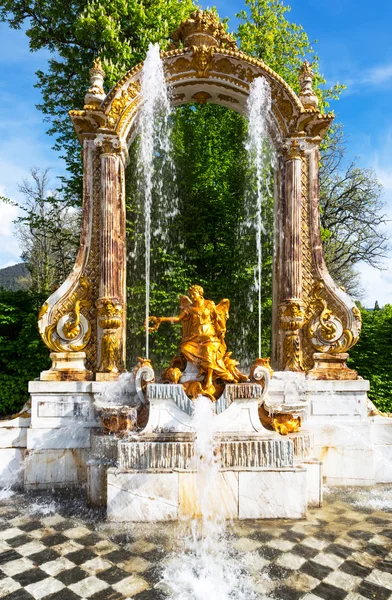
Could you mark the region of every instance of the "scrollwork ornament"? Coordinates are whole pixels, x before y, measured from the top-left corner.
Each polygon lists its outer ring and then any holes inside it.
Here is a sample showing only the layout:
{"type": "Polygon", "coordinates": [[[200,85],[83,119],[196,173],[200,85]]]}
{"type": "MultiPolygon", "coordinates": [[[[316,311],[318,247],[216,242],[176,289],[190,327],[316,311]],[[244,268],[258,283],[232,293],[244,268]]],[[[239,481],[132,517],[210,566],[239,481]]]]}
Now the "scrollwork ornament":
{"type": "Polygon", "coordinates": [[[224,25],[218,21],[217,17],[212,12],[206,11],[198,10],[191,14],[189,18],[181,24],[175,32],[171,35],[173,42],[171,48],[178,48],[181,42],[186,47],[194,45],[214,45],[218,47],[234,50],[238,49],[235,39],[225,31],[224,25]]]}
{"type": "Polygon", "coordinates": [[[122,114],[127,108],[132,101],[139,95],[141,89],[141,85],[140,81],[134,81],[129,84],[127,88],[122,90],[120,96],[115,98],[112,102],[110,109],[107,115],[107,124],[110,129],[115,129],[118,121],[122,114]]]}
{"type": "MultiPolygon", "coordinates": [[[[313,346],[318,352],[339,353],[347,352],[348,349],[355,344],[358,338],[354,335],[352,331],[343,325],[342,321],[328,304],[325,295],[325,287],[323,282],[319,280],[314,285],[311,295],[311,301],[308,310],[308,323],[307,328],[308,336],[313,346]]],[[[358,314],[355,306],[352,311],[355,318],[358,320],[358,314]]]]}
{"type": "MultiPolygon", "coordinates": [[[[90,339],[91,333],[91,326],[89,322],[82,312],[82,309],[88,309],[91,304],[88,297],[89,293],[89,282],[83,277],[81,277],[75,290],[68,296],[62,299],[60,306],[56,307],[55,313],[52,319],[49,316],[49,323],[41,334],[43,341],[51,351],[58,352],[80,352],[86,347],[90,339]]],[[[40,321],[46,315],[48,308],[45,304],[40,311],[40,321]]]]}

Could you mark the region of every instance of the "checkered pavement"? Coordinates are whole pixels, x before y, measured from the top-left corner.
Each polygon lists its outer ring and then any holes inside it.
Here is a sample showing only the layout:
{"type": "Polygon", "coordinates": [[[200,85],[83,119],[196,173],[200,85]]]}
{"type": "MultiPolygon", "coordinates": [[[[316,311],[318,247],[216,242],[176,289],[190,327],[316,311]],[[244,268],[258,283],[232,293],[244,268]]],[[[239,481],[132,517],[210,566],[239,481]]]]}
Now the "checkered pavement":
{"type": "MultiPolygon", "coordinates": [[[[160,600],[167,596],[155,585],[159,582],[162,560],[172,551],[180,536],[178,524],[143,524],[113,525],[97,519],[99,515],[87,511],[83,515],[77,502],[73,510],[70,500],[57,504],[55,514],[48,516],[30,510],[32,502],[31,496],[20,494],[0,503],[0,597],[9,600],[123,600],[131,598],[137,600],[160,600]]],[[[307,521],[235,522],[227,528],[233,550],[252,576],[256,591],[262,596],[282,600],[388,600],[392,599],[392,488],[384,488],[391,498],[390,510],[373,510],[365,506],[357,507],[343,491],[335,491],[328,496],[324,508],[311,510],[307,521]]]]}

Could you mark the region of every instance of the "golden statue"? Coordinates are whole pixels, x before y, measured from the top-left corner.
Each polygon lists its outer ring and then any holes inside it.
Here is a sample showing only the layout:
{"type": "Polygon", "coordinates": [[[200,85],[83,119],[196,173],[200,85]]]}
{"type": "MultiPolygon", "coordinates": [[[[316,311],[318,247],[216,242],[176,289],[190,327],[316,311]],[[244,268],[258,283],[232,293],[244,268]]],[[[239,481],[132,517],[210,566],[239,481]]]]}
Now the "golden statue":
{"type": "Polygon", "coordinates": [[[187,361],[197,366],[199,370],[198,376],[192,381],[184,384],[186,391],[191,397],[195,397],[199,392],[213,398],[220,394],[223,389],[218,380],[230,383],[237,383],[249,379],[237,369],[238,362],[231,358],[231,352],[227,352],[225,340],[226,328],[226,323],[229,316],[230,300],[224,299],[218,304],[204,298],[204,291],[201,286],[193,285],[188,290],[189,296],[181,296],[180,301],[181,310],[179,316],[169,317],[149,317],[149,322],[155,323],[148,331],[156,331],[163,322],[182,325],[182,339],[180,345],[180,356],[173,359],[169,368],[164,373],[164,379],[177,383],[181,376],[187,361]],[[201,382],[196,380],[201,376],[205,378],[201,382]]]}

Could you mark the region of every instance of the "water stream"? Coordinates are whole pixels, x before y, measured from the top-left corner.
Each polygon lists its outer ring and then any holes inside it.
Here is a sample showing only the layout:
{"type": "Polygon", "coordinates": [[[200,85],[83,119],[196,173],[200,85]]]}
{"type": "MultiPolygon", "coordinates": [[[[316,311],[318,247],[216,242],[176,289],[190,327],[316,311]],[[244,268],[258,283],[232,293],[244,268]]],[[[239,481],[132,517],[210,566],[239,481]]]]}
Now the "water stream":
{"type": "MultiPolygon", "coordinates": [[[[175,181],[175,170],[173,161],[171,157],[171,108],[162,61],[160,55],[159,44],[150,44],[148,50],[141,77],[141,94],[143,101],[138,126],[140,141],[138,148],[138,178],[139,192],[143,202],[144,219],[145,253],[145,316],[147,321],[150,311],[151,261],[151,236],[159,237],[161,242],[165,241],[171,219],[177,214],[177,199],[165,190],[164,182],[169,172],[171,177],[175,181]],[[156,211],[158,217],[156,224],[153,219],[153,198],[156,198],[159,205],[156,211]]],[[[146,328],[145,355],[149,359],[149,339],[148,328],[146,328]]]]}
{"type": "Polygon", "coordinates": [[[264,77],[258,77],[252,82],[247,103],[248,129],[248,136],[245,144],[249,157],[249,163],[253,169],[255,180],[245,199],[245,229],[255,229],[257,264],[254,270],[254,289],[257,295],[258,313],[258,356],[262,357],[262,263],[263,259],[262,250],[263,237],[267,232],[266,223],[264,217],[266,213],[265,208],[269,198],[273,197],[273,178],[272,174],[273,156],[272,145],[269,138],[268,129],[268,124],[271,120],[271,93],[270,86],[264,77]]]}
{"type": "Polygon", "coordinates": [[[190,494],[195,493],[196,515],[185,522],[185,528],[181,551],[172,555],[166,560],[161,582],[157,586],[164,590],[170,600],[261,600],[264,596],[255,592],[253,580],[241,563],[241,558],[231,545],[231,539],[228,533],[224,511],[224,487],[230,494],[230,489],[220,471],[220,465],[215,452],[213,429],[213,406],[210,400],[204,397],[200,397],[196,400],[193,421],[196,432],[194,460],[190,466],[193,472],[193,482],[188,488],[190,494]]]}

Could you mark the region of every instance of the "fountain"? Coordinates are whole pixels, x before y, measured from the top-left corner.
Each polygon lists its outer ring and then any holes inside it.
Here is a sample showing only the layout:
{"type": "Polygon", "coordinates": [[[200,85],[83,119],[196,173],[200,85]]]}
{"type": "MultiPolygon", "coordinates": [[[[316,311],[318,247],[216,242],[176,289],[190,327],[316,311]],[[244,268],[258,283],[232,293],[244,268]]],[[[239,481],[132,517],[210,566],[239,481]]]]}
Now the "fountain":
{"type": "MultiPolygon", "coordinates": [[[[193,517],[203,512],[203,504],[198,497],[199,480],[195,467],[200,439],[200,417],[195,421],[195,403],[207,402],[213,415],[204,425],[215,445],[216,461],[214,466],[216,485],[208,503],[209,510],[225,518],[303,518],[306,514],[309,493],[314,498],[321,486],[318,479],[315,490],[308,475],[318,463],[306,461],[311,448],[309,434],[295,434],[295,441],[274,431],[276,418],[271,417],[264,403],[270,380],[270,369],[257,363],[252,368],[250,377],[242,373],[226,347],[225,336],[230,303],[226,298],[218,304],[204,298],[204,289],[195,285],[188,289],[189,296],[181,296],[181,313],[175,317],[149,317],[154,332],[163,322],[182,324],[182,339],[178,354],[163,373],[162,382],[155,383],[152,368],[143,366],[135,370],[131,381],[136,391],[136,381],[145,380],[144,401],[149,407],[148,421],[140,432],[136,431],[126,437],[120,435],[109,437],[103,431],[91,435],[92,458],[88,465],[88,491],[90,504],[107,506],[108,519],[115,521],[151,521],[193,517]],[[287,486],[293,492],[288,496],[282,496],[281,489],[287,486]],[[262,409],[265,428],[258,414],[262,409]],[[268,493],[269,501],[265,501],[264,493],[268,493]]],[[[275,407],[272,411],[290,413],[305,409],[298,401],[295,406],[275,407]]],[[[134,395],[126,405],[135,406],[134,395]]],[[[106,402],[105,409],[110,410],[111,402],[106,402]]],[[[126,411],[124,397],[122,410],[126,411]]]]}
{"type": "MultiPolygon", "coordinates": [[[[358,341],[361,325],[360,312],[352,300],[330,277],[323,257],[320,231],[318,193],[319,146],[334,117],[320,112],[312,85],[313,73],[306,61],[299,76],[299,96],[263,62],[241,52],[212,14],[197,11],[172,34],[172,48],[158,57],[158,48],[151,48],[147,63],[154,66],[166,99],[159,105],[166,123],[170,108],[189,102],[212,102],[240,112],[252,119],[248,148],[259,164],[265,136],[274,148],[275,195],[272,348],[271,360],[258,354],[249,373],[243,373],[226,347],[225,334],[230,302],[226,298],[217,304],[205,298],[201,286],[192,286],[180,300],[179,316],[152,317],[149,313],[149,206],[153,176],[148,166],[142,178],[146,199],[146,354],[131,373],[125,373],[126,326],[125,167],[129,160],[128,147],[143,126],[146,144],[141,146],[143,159],[151,166],[153,132],[150,112],[157,103],[146,96],[152,90],[142,64],[125,74],[106,95],[104,91],[104,72],[98,59],[94,64],[83,110],[69,113],[84,150],[84,200],[80,250],[72,273],[44,304],[39,314],[39,331],[51,353],[52,367],[30,383],[31,405],[10,420],[0,422],[0,454],[3,480],[31,489],[87,485],[88,503],[106,507],[109,521],[140,521],[191,518],[204,512],[195,477],[202,470],[198,446],[202,432],[198,407],[208,406],[208,427],[217,462],[204,462],[214,475],[214,492],[207,512],[219,513],[219,518],[306,518],[307,505],[321,506],[323,477],[327,484],[364,485],[392,481],[392,420],[367,408],[369,383],[347,367],[348,350],[358,341]],[[148,329],[179,322],[183,329],[179,353],[166,368],[160,381],[148,357],[148,329]]],[[[257,241],[262,229],[263,180],[257,172],[257,241]]],[[[255,290],[261,290],[260,245],[255,290]]]]}

